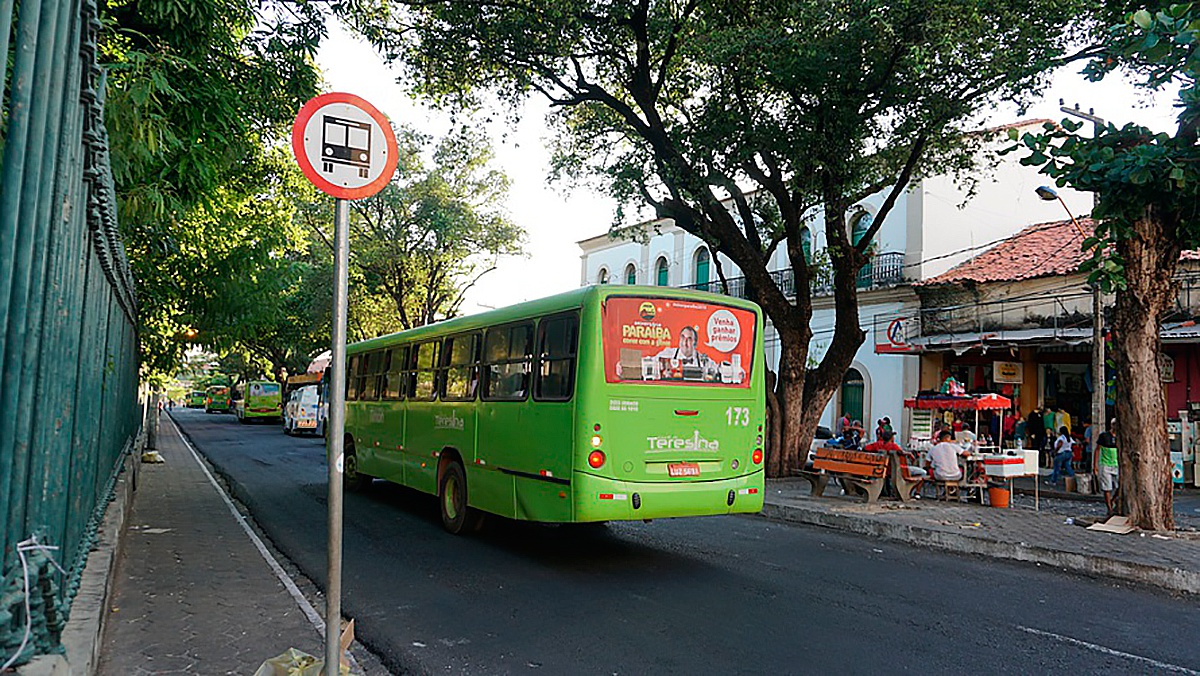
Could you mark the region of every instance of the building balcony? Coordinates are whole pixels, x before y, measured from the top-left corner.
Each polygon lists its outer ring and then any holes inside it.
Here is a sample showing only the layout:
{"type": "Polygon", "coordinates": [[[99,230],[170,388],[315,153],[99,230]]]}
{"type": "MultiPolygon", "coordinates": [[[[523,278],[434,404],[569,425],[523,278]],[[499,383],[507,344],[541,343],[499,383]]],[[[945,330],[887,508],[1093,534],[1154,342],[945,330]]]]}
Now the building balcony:
{"type": "MultiPolygon", "coordinates": [[[[904,270],[904,254],[900,252],[886,252],[874,255],[858,274],[857,286],[860,291],[894,287],[905,283],[904,270]]],[[[832,267],[826,264],[815,268],[811,286],[811,295],[817,296],[833,295],[833,274],[832,267]]],[[[795,297],[795,283],[793,270],[789,268],[769,272],[771,277],[787,297],[791,298],[795,297]]],[[[740,298],[747,298],[745,277],[727,278],[728,295],[740,298]]],[[[722,286],[719,279],[704,283],[687,285],[682,288],[722,293],[722,286]]]]}

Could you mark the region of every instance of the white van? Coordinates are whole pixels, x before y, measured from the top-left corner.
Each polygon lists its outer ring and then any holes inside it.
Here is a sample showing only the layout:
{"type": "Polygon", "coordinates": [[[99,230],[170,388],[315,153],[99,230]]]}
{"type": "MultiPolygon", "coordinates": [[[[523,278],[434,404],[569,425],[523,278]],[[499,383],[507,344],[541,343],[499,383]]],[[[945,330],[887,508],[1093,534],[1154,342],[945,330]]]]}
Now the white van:
{"type": "Polygon", "coordinates": [[[319,400],[317,385],[308,385],[297,389],[292,393],[284,409],[283,422],[283,430],[285,434],[307,433],[322,434],[325,423],[322,404],[319,400]]]}

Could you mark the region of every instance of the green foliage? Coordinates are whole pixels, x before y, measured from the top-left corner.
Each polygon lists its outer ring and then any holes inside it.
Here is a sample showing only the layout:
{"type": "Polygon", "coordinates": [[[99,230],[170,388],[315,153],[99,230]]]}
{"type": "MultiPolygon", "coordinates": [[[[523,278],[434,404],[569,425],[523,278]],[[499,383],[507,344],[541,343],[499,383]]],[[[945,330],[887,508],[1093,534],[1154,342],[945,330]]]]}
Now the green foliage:
{"type": "Polygon", "coordinates": [[[1179,85],[1178,126],[1175,134],[1157,133],[1138,125],[1104,125],[1091,139],[1078,133],[1083,124],[1065,119],[1058,125],[1047,123],[1040,133],[1023,135],[1011,149],[1027,151],[1021,163],[1039,167],[1059,185],[1096,193],[1097,203],[1092,216],[1098,220],[1095,235],[1082,244],[1094,254],[1084,267],[1090,278],[1108,291],[1126,288],[1125,266],[1114,244],[1139,235],[1135,225],[1140,219],[1153,218],[1163,223],[1165,240],[1155,243],[1167,257],[1181,249],[1200,248],[1200,146],[1196,145],[1200,122],[1200,89],[1197,84],[1200,67],[1197,39],[1200,35],[1200,7],[1190,3],[1166,5],[1157,9],[1140,9],[1103,32],[1104,51],[1083,70],[1091,80],[1098,80],[1118,68],[1126,68],[1143,76],[1142,86],[1157,90],[1169,84],[1179,85]]]}
{"type": "MultiPolygon", "coordinates": [[[[815,422],[862,342],[854,280],[882,223],[912,180],[931,173],[969,172],[982,137],[962,133],[973,115],[1000,100],[1024,103],[1042,91],[1047,70],[1068,60],[1076,23],[1094,8],[1084,0],[1063,0],[1049,12],[1044,2],[1015,0],[507,0],[392,0],[390,12],[349,10],[347,20],[401,67],[415,89],[441,105],[477,105],[490,94],[514,105],[531,93],[548,97],[554,109],[553,170],[557,178],[598,184],[621,204],[612,227],[620,229],[645,205],[729,257],[745,276],[749,295],[763,307],[781,337],[779,391],[789,391],[782,420],[815,422]],[[803,252],[804,229],[825,213],[824,237],[835,280],[836,332],[820,364],[806,374],[812,305],[810,296],[788,297],[766,270],[782,246],[803,290],[813,274],[803,252]],[[885,196],[872,225],[858,243],[851,243],[844,215],[858,203],[878,193],[885,196]]],[[[784,462],[798,462],[799,436],[785,434],[784,462]]]]}
{"type": "Polygon", "coordinates": [[[108,73],[106,118],[123,235],[138,286],[143,362],[148,371],[171,372],[180,365],[183,352],[191,344],[228,345],[243,337],[231,325],[251,313],[274,309],[259,302],[281,292],[283,282],[272,279],[278,273],[288,280],[300,274],[283,264],[295,237],[286,190],[290,159],[278,151],[298,107],[318,91],[319,77],[312,59],[323,31],[323,19],[314,3],[280,0],[264,4],[243,0],[120,0],[104,7],[100,54],[108,73]]]}
{"type": "Polygon", "coordinates": [[[362,339],[430,323],[456,315],[466,291],[493,268],[499,256],[520,254],[525,234],[502,209],[510,182],[504,174],[490,166],[493,156],[486,137],[463,126],[433,145],[428,168],[421,159],[431,141],[407,129],[397,135],[403,161],[393,182],[376,196],[353,202],[350,233],[352,289],[350,331],[362,339]]]}

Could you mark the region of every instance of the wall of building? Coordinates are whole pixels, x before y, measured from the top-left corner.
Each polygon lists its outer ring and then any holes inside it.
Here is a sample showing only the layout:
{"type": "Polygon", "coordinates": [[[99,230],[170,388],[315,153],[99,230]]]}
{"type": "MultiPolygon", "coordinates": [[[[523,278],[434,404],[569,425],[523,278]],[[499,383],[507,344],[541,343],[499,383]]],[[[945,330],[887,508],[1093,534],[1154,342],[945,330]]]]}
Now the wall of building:
{"type": "MultiPolygon", "coordinates": [[[[1061,203],[1041,200],[1033,190],[1051,182],[1035,168],[1019,165],[1021,152],[1003,156],[994,167],[977,172],[978,183],[975,196],[964,206],[964,189],[952,175],[932,176],[919,183],[919,194],[912,197],[921,200],[924,230],[920,243],[914,242],[909,253],[913,260],[922,262],[910,269],[918,280],[931,278],[978,254],[992,244],[1014,234],[1029,224],[1061,220],[1068,217],[1061,203]]],[[[1057,190],[1076,218],[1091,213],[1092,194],[1064,188],[1057,190]]],[[[993,146],[1003,147],[1007,142],[993,146]]]]}
{"type": "Polygon", "coordinates": [[[1081,274],[1064,276],[1053,276],[1009,282],[994,282],[982,284],[950,284],[916,287],[921,299],[922,335],[1008,329],[1075,327],[1092,316],[1092,294],[1087,289],[1086,275],[1081,274]]]}

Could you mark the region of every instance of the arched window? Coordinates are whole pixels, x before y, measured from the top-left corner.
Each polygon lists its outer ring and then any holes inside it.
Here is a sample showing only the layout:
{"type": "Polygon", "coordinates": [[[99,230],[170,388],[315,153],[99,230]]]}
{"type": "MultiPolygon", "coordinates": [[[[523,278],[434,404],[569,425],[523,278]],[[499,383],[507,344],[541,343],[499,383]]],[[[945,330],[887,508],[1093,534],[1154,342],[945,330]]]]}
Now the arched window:
{"type": "Polygon", "coordinates": [[[609,273],[607,269],[602,267],[599,271],[597,277],[597,283],[601,285],[605,285],[609,283],[609,273]]]}
{"type": "Polygon", "coordinates": [[[637,282],[637,272],[634,263],[629,263],[625,269],[625,283],[628,285],[635,285],[637,282]]]}
{"type": "Polygon", "coordinates": [[[665,257],[661,257],[657,260],[656,267],[656,284],[659,286],[669,286],[669,272],[668,263],[665,257]]]}
{"type": "Polygon", "coordinates": [[[852,245],[858,245],[862,238],[873,223],[873,216],[870,212],[864,211],[859,211],[853,218],[851,224],[851,237],[852,245]]]}
{"type": "Polygon", "coordinates": [[[812,261],[812,256],[811,231],[807,228],[802,228],[800,235],[801,247],[806,262],[811,263],[812,261]]]}
{"type": "MultiPolygon", "coordinates": [[[[851,240],[853,245],[857,246],[863,238],[873,222],[873,215],[865,211],[861,211],[852,219],[851,236],[851,240]]],[[[871,262],[867,262],[859,272],[856,284],[859,289],[866,289],[873,286],[873,268],[871,262]]]]}
{"type": "Polygon", "coordinates": [[[710,260],[710,255],[706,247],[700,247],[696,252],[694,258],[694,283],[697,289],[708,291],[710,260]]]}
{"type": "Polygon", "coordinates": [[[856,368],[849,368],[843,378],[841,389],[841,408],[843,416],[847,416],[853,421],[861,421],[865,429],[870,426],[863,420],[864,410],[864,396],[865,382],[861,373],[856,368]]]}

